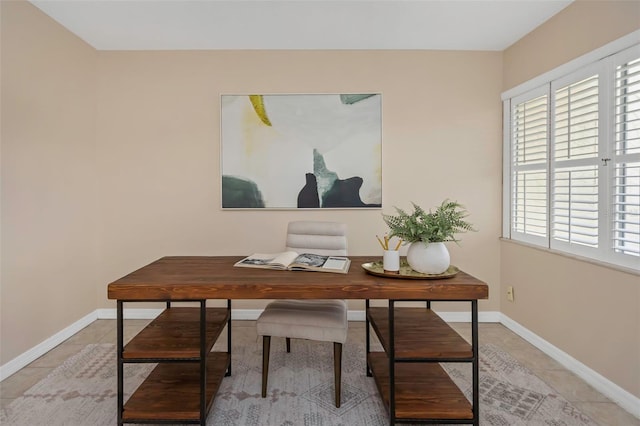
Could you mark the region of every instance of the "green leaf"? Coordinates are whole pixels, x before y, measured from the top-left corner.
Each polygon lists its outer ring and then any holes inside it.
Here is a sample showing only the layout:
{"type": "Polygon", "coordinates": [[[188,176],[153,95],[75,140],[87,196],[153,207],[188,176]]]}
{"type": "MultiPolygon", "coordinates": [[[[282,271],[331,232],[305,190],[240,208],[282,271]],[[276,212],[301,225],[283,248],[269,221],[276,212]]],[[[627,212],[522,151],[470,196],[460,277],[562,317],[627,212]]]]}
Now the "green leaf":
{"type": "Polygon", "coordinates": [[[470,223],[464,219],[469,215],[462,205],[455,201],[445,200],[433,212],[429,210],[428,214],[424,209],[412,202],[413,212],[409,213],[395,206],[396,215],[383,215],[383,219],[390,230],[390,237],[397,237],[407,242],[421,241],[427,243],[433,242],[460,241],[455,238],[457,234],[469,231],[476,231],[470,223]]]}

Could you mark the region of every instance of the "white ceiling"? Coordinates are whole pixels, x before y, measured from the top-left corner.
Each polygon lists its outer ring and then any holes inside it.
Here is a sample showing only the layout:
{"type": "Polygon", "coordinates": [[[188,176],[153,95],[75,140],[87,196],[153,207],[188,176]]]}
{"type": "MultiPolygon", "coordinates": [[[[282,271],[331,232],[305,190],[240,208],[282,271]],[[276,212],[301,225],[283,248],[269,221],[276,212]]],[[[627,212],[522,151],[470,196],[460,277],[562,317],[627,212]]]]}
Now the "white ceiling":
{"type": "Polygon", "coordinates": [[[254,0],[29,0],[37,7],[98,50],[243,49],[427,49],[450,50],[503,50],[570,4],[572,0],[393,0],[389,1],[371,0],[254,0]]]}

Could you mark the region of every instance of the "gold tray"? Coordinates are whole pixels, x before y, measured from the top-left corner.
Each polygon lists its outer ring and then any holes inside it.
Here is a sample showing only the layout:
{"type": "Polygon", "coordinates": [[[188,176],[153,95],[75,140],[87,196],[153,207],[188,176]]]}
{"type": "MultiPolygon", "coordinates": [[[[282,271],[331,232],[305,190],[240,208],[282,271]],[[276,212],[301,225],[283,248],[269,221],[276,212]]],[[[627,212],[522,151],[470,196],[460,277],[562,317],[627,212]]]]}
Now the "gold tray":
{"type": "Polygon", "coordinates": [[[440,274],[426,274],[415,271],[409,266],[405,259],[401,259],[399,273],[387,272],[383,270],[383,261],[370,262],[362,264],[363,269],[368,273],[373,275],[391,278],[402,279],[416,279],[423,280],[444,279],[454,277],[460,270],[456,266],[450,265],[446,271],[440,274]]]}

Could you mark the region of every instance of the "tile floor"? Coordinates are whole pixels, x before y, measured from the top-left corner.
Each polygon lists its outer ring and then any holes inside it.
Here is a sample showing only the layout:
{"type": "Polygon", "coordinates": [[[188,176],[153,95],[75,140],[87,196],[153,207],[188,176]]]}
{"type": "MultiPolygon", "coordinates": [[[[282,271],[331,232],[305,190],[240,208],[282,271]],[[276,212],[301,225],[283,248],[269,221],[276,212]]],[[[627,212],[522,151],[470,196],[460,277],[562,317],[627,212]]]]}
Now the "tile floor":
{"type": "MultiPolygon", "coordinates": [[[[483,323],[479,325],[481,343],[491,343],[501,348],[532,370],[539,377],[579,409],[603,426],[640,426],[640,421],[555,361],[502,325],[493,323],[483,323]]],[[[97,320],[49,352],[0,383],[0,403],[3,408],[43,378],[52,370],[69,357],[82,349],[84,345],[92,343],[116,343],[116,330],[115,320],[97,320]]],[[[138,332],[150,321],[146,320],[125,320],[125,342],[138,332]]],[[[466,323],[452,323],[453,328],[466,338],[470,339],[470,325],[466,323]]],[[[233,321],[233,327],[255,326],[255,321],[233,321]]],[[[364,327],[364,322],[351,322],[350,327],[364,327]]]]}

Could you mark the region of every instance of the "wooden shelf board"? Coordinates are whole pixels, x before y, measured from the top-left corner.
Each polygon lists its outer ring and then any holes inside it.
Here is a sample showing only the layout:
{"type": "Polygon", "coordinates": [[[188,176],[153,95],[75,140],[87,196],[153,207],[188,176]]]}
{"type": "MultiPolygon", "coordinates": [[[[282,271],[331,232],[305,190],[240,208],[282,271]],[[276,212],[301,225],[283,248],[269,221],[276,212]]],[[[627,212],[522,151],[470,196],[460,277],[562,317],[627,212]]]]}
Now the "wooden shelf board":
{"type": "MultiPolygon", "coordinates": [[[[395,414],[397,420],[408,419],[429,419],[466,420],[473,419],[472,405],[439,364],[435,363],[397,363],[395,369],[395,414]]],[[[389,405],[389,362],[385,352],[373,352],[368,355],[369,362],[376,384],[387,409],[389,405]]]]}
{"type": "MultiPolygon", "coordinates": [[[[123,420],[130,423],[137,420],[154,421],[196,421],[200,419],[200,384],[199,363],[160,363],[137,389],[124,405],[123,420]]],[[[220,384],[230,364],[230,356],[225,352],[211,352],[207,358],[206,413],[208,414],[220,384]]]]}
{"type": "MultiPolygon", "coordinates": [[[[172,307],[165,310],[139,333],[124,347],[123,359],[175,359],[200,358],[200,307],[172,307]]],[[[209,352],[227,323],[229,312],[227,308],[207,308],[206,339],[207,345],[205,351],[209,352]]]]}
{"type": "MultiPolygon", "coordinates": [[[[396,307],[394,313],[395,358],[458,359],[470,359],[473,355],[472,346],[466,341],[431,309],[421,308],[396,307]]],[[[368,315],[372,326],[386,351],[389,351],[389,324],[388,320],[389,310],[385,307],[370,307],[368,315]]]]}

